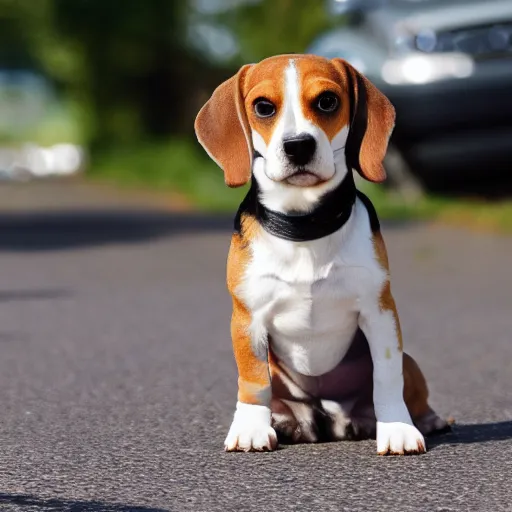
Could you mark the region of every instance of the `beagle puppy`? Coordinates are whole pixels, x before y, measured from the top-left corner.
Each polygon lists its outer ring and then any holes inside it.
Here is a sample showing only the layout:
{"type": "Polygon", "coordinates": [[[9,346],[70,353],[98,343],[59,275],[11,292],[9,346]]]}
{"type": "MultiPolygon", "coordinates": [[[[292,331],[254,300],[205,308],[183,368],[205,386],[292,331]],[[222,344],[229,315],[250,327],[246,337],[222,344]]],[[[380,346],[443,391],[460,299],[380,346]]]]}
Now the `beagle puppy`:
{"type": "Polygon", "coordinates": [[[404,352],[398,314],[391,291],[387,254],[375,210],[369,199],[355,188],[352,170],[371,182],[382,182],[386,177],[382,163],[395,119],[394,109],[386,96],[344,60],[294,54],[273,57],[241,68],[237,74],[219,86],[197,116],[195,124],[196,136],[211,158],[223,169],[227,185],[234,188],[251,182],[250,188],[237,213],[228,259],[227,283],[233,302],[231,333],[239,377],[236,411],[224,445],[227,451],[254,451],[275,450],[279,440],[290,442],[315,442],[376,437],[378,454],[409,454],[426,452],[424,434],[448,428],[446,423],[429,407],[426,381],[416,362],[404,352]]]}

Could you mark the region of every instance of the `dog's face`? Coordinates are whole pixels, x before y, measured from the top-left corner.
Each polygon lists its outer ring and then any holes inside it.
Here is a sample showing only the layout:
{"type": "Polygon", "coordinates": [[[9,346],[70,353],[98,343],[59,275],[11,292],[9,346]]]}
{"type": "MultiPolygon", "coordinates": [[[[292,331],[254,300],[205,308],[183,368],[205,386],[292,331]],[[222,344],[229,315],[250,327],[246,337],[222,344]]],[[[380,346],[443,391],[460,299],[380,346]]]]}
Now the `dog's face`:
{"type": "Polygon", "coordinates": [[[300,187],[316,186],[332,179],[336,173],[335,154],[344,161],[344,148],[348,132],[350,105],[349,96],[341,86],[339,74],[329,62],[315,59],[281,59],[262,62],[249,71],[246,80],[246,92],[244,104],[251,130],[253,147],[265,160],[260,179],[266,178],[276,183],[300,187]]]}
{"type": "Polygon", "coordinates": [[[329,60],[315,56],[297,55],[285,55],[266,59],[258,64],[245,66],[233,77],[218,88],[199,114],[196,121],[196,132],[200,141],[208,152],[224,170],[227,184],[231,186],[238,186],[248,182],[252,170],[259,185],[263,202],[270,208],[280,210],[308,210],[326,192],[339,184],[348,171],[347,164],[372,181],[382,181],[385,177],[382,162],[394,121],[394,111],[388,100],[352,67],[340,59],[329,60]]]}

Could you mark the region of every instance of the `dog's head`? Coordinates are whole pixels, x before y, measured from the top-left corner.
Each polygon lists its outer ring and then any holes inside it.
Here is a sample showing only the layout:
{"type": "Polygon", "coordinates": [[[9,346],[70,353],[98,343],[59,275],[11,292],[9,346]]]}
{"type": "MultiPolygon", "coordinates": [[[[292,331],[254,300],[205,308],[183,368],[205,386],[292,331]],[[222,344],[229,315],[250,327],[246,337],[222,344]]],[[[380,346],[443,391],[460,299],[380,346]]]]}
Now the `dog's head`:
{"type": "Polygon", "coordinates": [[[369,181],[380,182],[386,178],[382,163],[395,119],[394,109],[388,99],[364,77],[346,62],[340,59],[330,60],[310,55],[284,55],[266,59],[257,64],[243,66],[237,74],[219,86],[198,114],[195,124],[197,137],[208,153],[224,171],[226,184],[234,188],[249,182],[253,171],[261,192],[261,200],[270,208],[283,211],[311,209],[322,195],[337,186],[349,170],[354,169],[369,181]]]}

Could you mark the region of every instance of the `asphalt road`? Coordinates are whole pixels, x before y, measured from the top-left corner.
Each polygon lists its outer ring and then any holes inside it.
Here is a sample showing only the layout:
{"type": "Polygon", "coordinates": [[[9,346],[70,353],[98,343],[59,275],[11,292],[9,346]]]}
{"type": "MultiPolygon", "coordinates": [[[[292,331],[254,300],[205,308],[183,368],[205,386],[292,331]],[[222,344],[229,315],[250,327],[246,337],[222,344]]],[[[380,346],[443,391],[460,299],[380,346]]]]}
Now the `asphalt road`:
{"type": "MultiPolygon", "coordinates": [[[[236,373],[228,334],[230,303],[223,281],[231,224],[229,219],[148,210],[108,201],[89,209],[85,200],[76,208],[69,197],[54,213],[29,200],[24,210],[0,211],[0,511],[110,511],[114,512],[213,511],[512,511],[512,280],[511,269],[512,239],[434,226],[410,224],[383,227],[391,258],[392,282],[403,326],[406,349],[417,358],[429,379],[433,406],[444,415],[453,415],[458,422],[453,434],[430,439],[426,456],[378,458],[372,441],[293,446],[262,454],[223,453],[222,446],[236,401],[236,373]]],[[[0,199],[10,194],[10,189],[1,188],[0,199]]]]}

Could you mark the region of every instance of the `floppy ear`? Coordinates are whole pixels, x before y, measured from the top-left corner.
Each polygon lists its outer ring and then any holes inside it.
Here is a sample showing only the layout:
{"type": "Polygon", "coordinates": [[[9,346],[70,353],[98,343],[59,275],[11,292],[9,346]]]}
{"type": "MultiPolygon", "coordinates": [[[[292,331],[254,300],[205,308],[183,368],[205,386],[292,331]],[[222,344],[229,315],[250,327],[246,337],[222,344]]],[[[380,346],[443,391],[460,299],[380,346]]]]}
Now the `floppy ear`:
{"type": "Polygon", "coordinates": [[[211,97],[198,113],[195,122],[195,130],[198,140],[212,159],[223,169],[226,184],[231,187],[238,187],[247,183],[251,179],[252,157],[253,151],[249,126],[241,92],[241,87],[246,74],[251,65],[244,65],[237,74],[220,85],[213,93],[211,97]]]}
{"type": "Polygon", "coordinates": [[[351,124],[345,148],[346,159],[348,168],[357,170],[362,177],[373,182],[381,182],[385,180],[386,173],[382,164],[386,153],[389,139],[395,124],[395,111],[393,106],[386,96],[379,91],[370,81],[344,60],[336,58],[331,61],[347,79],[347,85],[350,98],[350,114],[351,124]]]}

